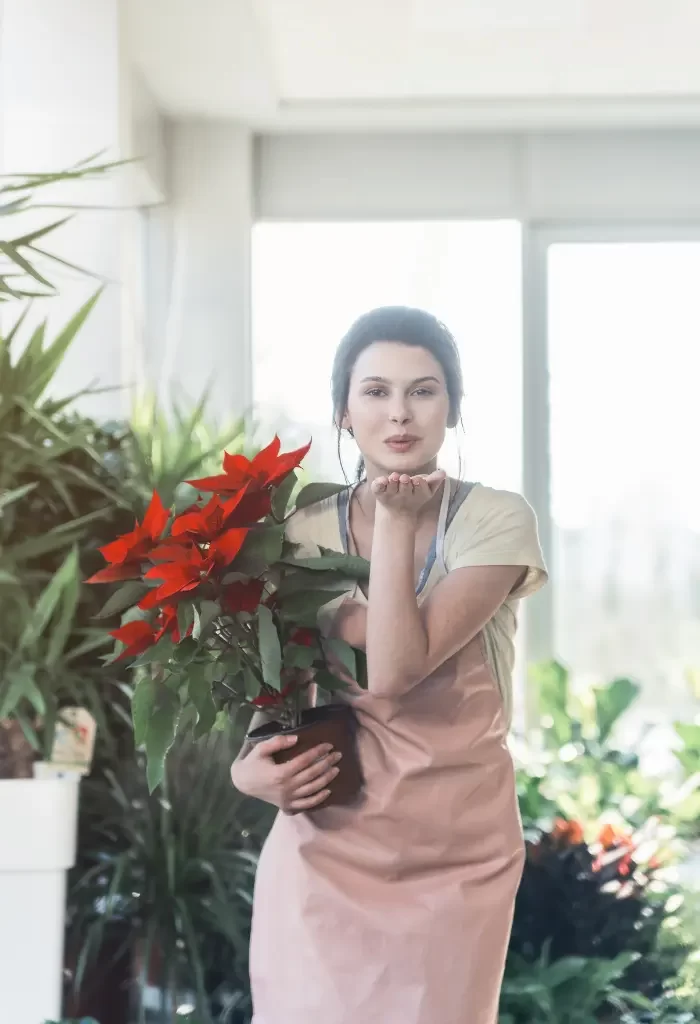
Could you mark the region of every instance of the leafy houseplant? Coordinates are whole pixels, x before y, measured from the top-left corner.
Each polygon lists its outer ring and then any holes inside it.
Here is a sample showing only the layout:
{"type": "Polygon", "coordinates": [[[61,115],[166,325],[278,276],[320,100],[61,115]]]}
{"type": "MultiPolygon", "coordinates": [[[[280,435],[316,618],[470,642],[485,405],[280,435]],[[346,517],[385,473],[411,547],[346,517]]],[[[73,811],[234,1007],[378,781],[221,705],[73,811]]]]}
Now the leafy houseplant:
{"type": "Polygon", "coordinates": [[[615,730],[624,715],[638,698],[639,686],[628,678],[618,678],[606,685],[575,692],[569,670],[560,663],[554,661],[532,666],[530,680],[537,696],[540,729],[523,744],[519,755],[518,789],[524,825],[535,833],[550,826],[557,816],[594,824],[603,815],[615,814],[622,820],[640,828],[653,814],[670,818],[670,809],[657,779],[646,777],[641,771],[637,751],[621,749],[615,741],[615,730]]]}
{"type": "MultiPolygon", "coordinates": [[[[196,736],[205,735],[242,709],[270,712],[277,721],[263,728],[263,736],[279,730],[296,731],[300,738],[295,753],[328,738],[346,755],[328,802],[341,802],[355,795],[361,783],[354,747],[352,720],[345,703],[308,708],[310,685],[326,699],[347,687],[347,676],[363,683],[356,652],[341,640],[324,639],[316,626],[317,612],[352,581],[368,574],[365,560],[320,549],[318,555],[305,557],[284,537],[290,499],[296,483],[296,470],[309,448],[281,455],[278,438],[251,460],[242,455],[225,455],[222,474],[190,482],[211,498],[200,498],[183,512],[172,516],[155,493],[141,524],[101,549],[108,565],[88,582],[125,581],[105,605],[104,615],[126,609],[123,624],[110,633],[117,640],[116,659],[133,658],[138,675],[132,704],[136,743],[147,748],[149,785],[154,789],[163,777],[165,757],[179,729],[194,722],[196,736]]],[[[311,485],[298,494],[297,510],[338,488],[311,485]]]]}
{"type": "Polygon", "coordinates": [[[94,163],[96,157],[92,157],[64,171],[43,173],[3,175],[4,183],[0,185],[0,302],[48,297],[56,294],[56,288],[46,276],[57,265],[85,272],[43,249],[44,239],[71,219],[69,215],[7,238],[3,229],[5,221],[41,208],[36,198],[40,190],[57,184],[82,180],[106,174],[124,162],[115,162],[104,164],[94,163]]]}
{"type": "MultiPolygon", "coordinates": [[[[535,842],[528,843],[526,864],[516,903],[510,951],[516,965],[524,963],[546,965],[570,961],[603,961],[611,965],[624,963],[619,957],[629,957],[622,972],[611,974],[607,981],[615,978],[620,1000],[629,1006],[650,1009],[652,1000],[662,997],[690,951],[678,946],[661,958],[658,954],[663,923],[682,905],[683,897],[664,877],[664,852],[654,833],[654,824],[636,834],[608,824],[603,826],[590,844],[586,841],[581,823],[561,819],[535,842]]],[[[563,1020],[581,1021],[594,1018],[564,1016],[563,1020]]],[[[603,1010],[604,1000],[590,1012],[603,1010]]]]}
{"type": "Polygon", "coordinates": [[[243,1024],[249,1010],[248,949],[255,854],[270,822],[271,813],[233,791],[227,771],[241,739],[230,728],[194,742],[190,733],[179,737],[170,753],[162,788],[149,794],[142,756],[83,783],[79,860],[70,890],[68,942],[71,968],[78,986],[78,997],[70,1008],[72,1013],[92,1013],[102,1021],[145,1020],[152,994],[158,994],[161,1021],[182,1019],[174,1010],[188,1003],[196,1006],[201,1024],[221,1019],[229,1024],[243,1024]],[[111,969],[109,952],[122,967],[111,994],[103,992],[111,969]],[[123,1004],[113,1012],[115,999],[123,1004]]]}

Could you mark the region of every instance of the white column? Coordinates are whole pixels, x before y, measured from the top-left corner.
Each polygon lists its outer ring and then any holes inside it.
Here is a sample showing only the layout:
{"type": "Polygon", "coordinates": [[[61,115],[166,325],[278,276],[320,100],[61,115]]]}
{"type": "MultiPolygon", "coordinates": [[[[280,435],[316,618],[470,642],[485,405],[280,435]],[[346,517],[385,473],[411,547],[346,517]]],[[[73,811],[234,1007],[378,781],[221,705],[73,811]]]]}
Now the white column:
{"type": "MultiPolygon", "coordinates": [[[[118,159],[122,155],[120,139],[124,129],[123,112],[120,108],[123,70],[120,66],[119,0],[4,0],[2,8],[0,79],[0,164],[5,173],[59,170],[104,150],[103,161],[118,159]]],[[[117,172],[104,179],[59,186],[44,193],[47,200],[102,208],[84,211],[48,239],[45,246],[66,259],[97,274],[109,283],[98,306],[67,356],[57,380],[57,393],[73,393],[93,383],[101,387],[117,387],[123,384],[121,263],[124,228],[115,209],[132,203],[126,172],[117,172]]],[[[60,296],[36,305],[34,316],[47,315],[53,330],[66,321],[97,287],[96,281],[61,271],[53,275],[60,287],[60,296]]],[[[118,390],[81,402],[83,410],[105,417],[120,416],[125,407],[123,395],[118,390]]],[[[41,218],[60,217],[60,211],[42,211],[41,218]]]]}
{"type": "Polygon", "coordinates": [[[5,1024],[41,1024],[46,1020],[58,1020],[61,1016],[65,901],[67,872],[75,863],[78,798],[78,780],[0,780],[0,1020],[5,1024]]]}
{"type": "Polygon", "coordinates": [[[175,121],[168,126],[169,204],[149,212],[147,290],[147,322],[144,352],[147,378],[165,402],[170,396],[190,404],[210,388],[210,417],[224,423],[249,411],[252,396],[250,342],[250,258],[253,205],[252,137],[248,130],[232,123],[193,121],[175,121]]]}

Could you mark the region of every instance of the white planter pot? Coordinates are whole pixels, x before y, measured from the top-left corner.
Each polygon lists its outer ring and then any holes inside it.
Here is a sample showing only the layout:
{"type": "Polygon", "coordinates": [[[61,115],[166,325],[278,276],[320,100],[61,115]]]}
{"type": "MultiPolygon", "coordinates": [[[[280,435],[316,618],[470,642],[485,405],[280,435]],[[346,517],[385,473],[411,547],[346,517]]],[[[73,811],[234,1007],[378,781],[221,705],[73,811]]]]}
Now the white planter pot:
{"type": "Polygon", "coordinates": [[[61,1016],[66,874],[75,861],[79,779],[31,780],[0,780],[0,1023],[5,1024],[42,1024],[47,1020],[59,1020],[61,1016]]]}

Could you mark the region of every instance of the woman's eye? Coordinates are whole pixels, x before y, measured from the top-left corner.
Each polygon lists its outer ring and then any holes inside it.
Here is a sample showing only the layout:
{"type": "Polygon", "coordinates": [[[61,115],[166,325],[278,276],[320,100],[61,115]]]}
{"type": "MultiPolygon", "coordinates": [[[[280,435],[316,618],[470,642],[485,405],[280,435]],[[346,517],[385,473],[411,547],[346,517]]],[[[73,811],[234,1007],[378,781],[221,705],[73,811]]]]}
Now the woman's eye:
{"type": "Polygon", "coordinates": [[[428,396],[432,396],[433,392],[427,388],[417,388],[413,393],[421,397],[428,396]]]}
{"type": "Polygon", "coordinates": [[[366,394],[371,397],[380,397],[386,394],[384,390],[380,388],[375,388],[367,391],[366,394]]]}

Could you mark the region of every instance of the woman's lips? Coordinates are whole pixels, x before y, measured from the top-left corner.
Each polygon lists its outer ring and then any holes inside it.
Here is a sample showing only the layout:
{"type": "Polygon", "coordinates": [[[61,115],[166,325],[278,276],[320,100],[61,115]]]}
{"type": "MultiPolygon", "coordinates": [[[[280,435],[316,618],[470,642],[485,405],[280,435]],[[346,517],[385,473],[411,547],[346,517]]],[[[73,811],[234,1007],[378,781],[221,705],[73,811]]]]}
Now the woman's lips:
{"type": "Polygon", "coordinates": [[[392,451],[399,452],[408,452],[417,444],[419,439],[413,436],[408,435],[406,436],[398,436],[387,439],[385,443],[392,451]]]}

